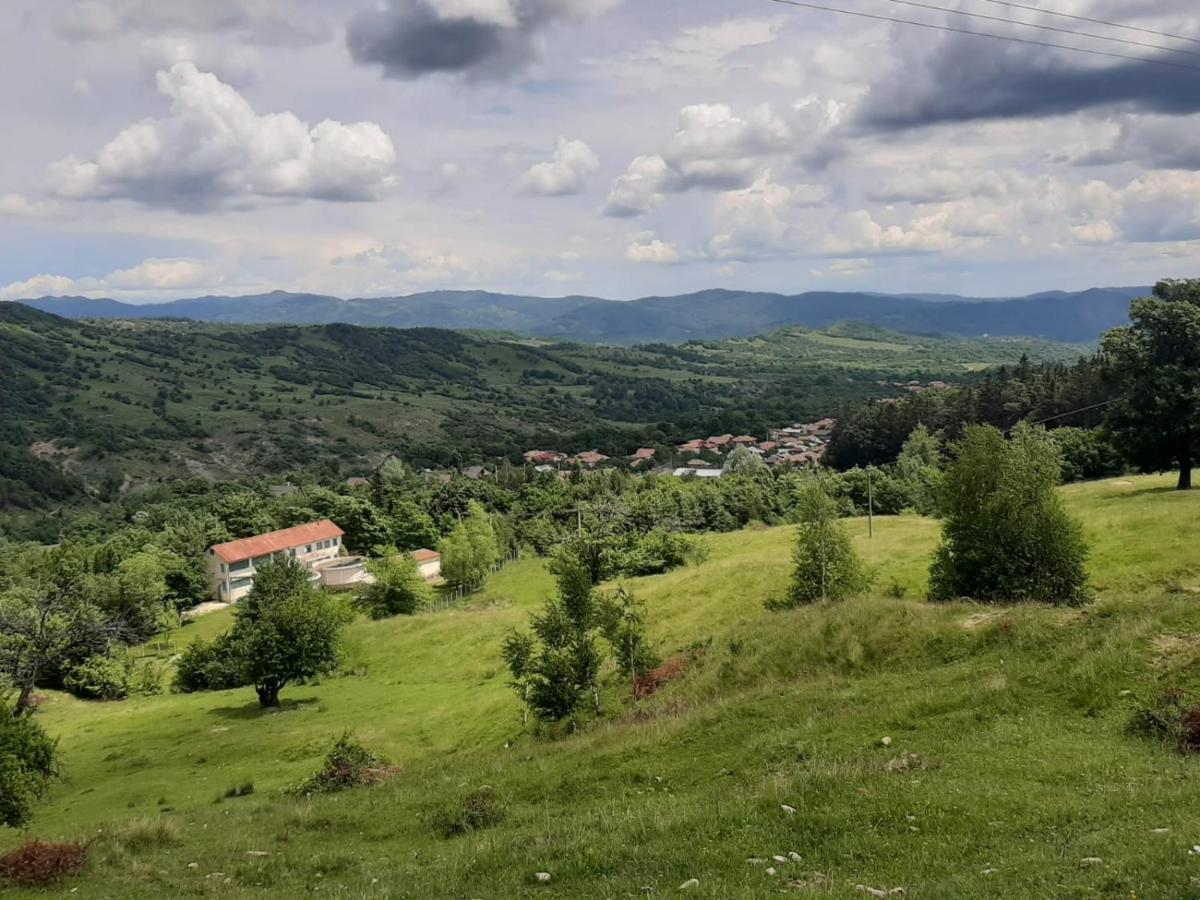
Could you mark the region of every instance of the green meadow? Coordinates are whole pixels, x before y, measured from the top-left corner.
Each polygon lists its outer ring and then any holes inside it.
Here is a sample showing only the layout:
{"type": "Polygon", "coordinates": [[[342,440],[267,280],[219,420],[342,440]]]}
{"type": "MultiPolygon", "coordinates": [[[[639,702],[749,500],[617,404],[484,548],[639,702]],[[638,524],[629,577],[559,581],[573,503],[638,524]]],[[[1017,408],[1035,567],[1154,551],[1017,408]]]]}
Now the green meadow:
{"type": "MultiPolygon", "coordinates": [[[[1200,494],[1172,492],[1170,478],[1139,477],[1065,487],[1065,498],[1091,537],[1094,601],[1081,609],[928,604],[924,599],[928,559],[938,539],[937,522],[909,516],[848,523],[875,577],[868,597],[786,613],[767,613],[762,602],[788,579],[791,530],[759,528],[705,537],[710,556],[699,565],[625,583],[648,607],[651,634],[661,655],[686,659],[683,674],[649,699],[634,702],[613,674],[605,686],[606,719],[555,739],[531,734],[498,654],[505,630],[522,625],[555,587],[540,559],[526,558],[505,568],[464,606],[380,622],[357,621],[348,631],[346,659],[337,676],[285,689],[281,710],[261,711],[251,689],[93,704],[51,693],[38,716],[60,743],[64,773],[29,833],[0,836],[3,848],[29,837],[93,840],[91,869],[49,892],[80,897],[210,897],[615,898],[657,895],[707,897],[866,897],[873,891],[918,898],[1200,898],[1200,766],[1200,760],[1126,731],[1134,710],[1166,688],[1200,699],[1200,494]],[[386,783],[325,798],[304,799],[286,791],[316,769],[332,741],[347,731],[399,768],[386,783]],[[501,818],[488,828],[445,836],[471,794],[490,786],[501,818]]],[[[143,651],[164,655],[229,625],[223,611],[162,636],[143,651]]]]}

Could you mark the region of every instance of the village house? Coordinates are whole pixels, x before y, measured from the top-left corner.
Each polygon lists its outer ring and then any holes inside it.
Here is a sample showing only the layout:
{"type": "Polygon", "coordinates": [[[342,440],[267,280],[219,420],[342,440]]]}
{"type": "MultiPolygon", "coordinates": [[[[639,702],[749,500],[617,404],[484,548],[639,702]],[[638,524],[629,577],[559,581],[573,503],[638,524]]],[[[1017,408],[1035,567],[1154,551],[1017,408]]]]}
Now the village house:
{"type": "Polygon", "coordinates": [[[236,603],[251,590],[258,567],[270,561],[290,558],[313,571],[313,581],[321,581],[321,568],[335,562],[341,556],[344,531],[334,523],[328,519],[243,539],[215,545],[207,551],[210,595],[219,602],[236,603]]]}
{"type": "Polygon", "coordinates": [[[435,580],[441,577],[441,554],[435,551],[427,549],[418,549],[411,553],[421,575],[427,580],[435,580]]]}
{"type": "Polygon", "coordinates": [[[552,465],[560,462],[566,459],[567,455],[558,451],[540,450],[530,450],[523,454],[524,458],[528,463],[536,465],[552,465]]]}
{"type": "Polygon", "coordinates": [[[733,434],[726,434],[722,435],[709,437],[707,441],[708,445],[713,449],[723,452],[729,445],[733,443],[734,439],[733,434]]]}
{"type": "Polygon", "coordinates": [[[656,456],[656,450],[653,448],[639,448],[630,459],[630,467],[637,468],[652,464],[656,456]]]}
{"type": "Polygon", "coordinates": [[[609,457],[596,451],[584,451],[566,461],[573,465],[579,465],[591,468],[596,466],[608,460],[609,457]]]}
{"type": "Polygon", "coordinates": [[[676,468],[672,473],[674,477],[681,478],[691,477],[702,478],[718,478],[722,477],[724,473],[722,469],[716,468],[699,468],[698,467],[686,467],[676,468]]]}
{"type": "Polygon", "coordinates": [[[750,447],[755,445],[758,439],[752,436],[744,435],[743,435],[732,438],[732,443],[742,446],[750,447]]]}

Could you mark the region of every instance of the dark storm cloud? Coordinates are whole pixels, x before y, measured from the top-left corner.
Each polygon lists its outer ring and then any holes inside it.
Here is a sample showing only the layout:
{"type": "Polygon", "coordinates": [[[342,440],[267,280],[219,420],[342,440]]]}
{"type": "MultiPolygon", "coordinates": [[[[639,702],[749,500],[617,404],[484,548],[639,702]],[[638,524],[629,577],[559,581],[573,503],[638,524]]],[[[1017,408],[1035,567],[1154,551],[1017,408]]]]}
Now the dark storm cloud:
{"type": "Polygon", "coordinates": [[[893,131],[941,124],[1021,118],[1041,118],[1094,109],[1117,108],[1132,112],[1184,115],[1200,111],[1200,65],[1189,69],[1186,57],[1163,55],[1160,60],[1183,65],[1179,67],[1138,61],[1106,60],[1060,51],[989,42],[983,39],[960,36],[946,41],[930,55],[907,54],[906,76],[879,82],[871,88],[858,117],[858,124],[872,131],[893,131]]]}
{"type": "MultiPolygon", "coordinates": [[[[438,12],[432,0],[389,0],[383,6],[357,14],[348,24],[347,41],[353,59],[363,65],[381,65],[385,78],[412,79],[435,73],[461,73],[474,78],[504,77],[521,71],[539,56],[539,33],[554,21],[580,17],[599,5],[580,0],[512,0],[508,5],[511,15],[472,15],[464,5],[455,13],[438,12]]],[[[489,5],[501,9],[502,3],[489,5]]]]}

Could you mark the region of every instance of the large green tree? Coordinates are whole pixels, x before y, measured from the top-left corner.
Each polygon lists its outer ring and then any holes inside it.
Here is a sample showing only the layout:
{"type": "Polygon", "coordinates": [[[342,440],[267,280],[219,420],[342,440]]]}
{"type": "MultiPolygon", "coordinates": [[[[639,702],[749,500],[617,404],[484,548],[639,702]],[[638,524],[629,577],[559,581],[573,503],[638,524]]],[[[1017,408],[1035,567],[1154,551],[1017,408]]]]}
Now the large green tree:
{"type": "Polygon", "coordinates": [[[1160,281],[1154,288],[1154,296],[1132,301],[1130,325],[1109,331],[1103,339],[1103,351],[1109,371],[1118,383],[1122,394],[1109,412],[1108,425],[1128,459],[1140,467],[1159,470],[1178,469],[1178,489],[1185,490],[1192,487],[1192,470],[1200,445],[1200,279],[1160,281]]]}
{"type": "Polygon", "coordinates": [[[236,608],[236,618],[231,637],[231,649],[240,657],[249,683],[253,684],[263,707],[279,706],[279,693],[285,685],[331,672],[339,661],[341,632],[348,620],[347,609],[311,583],[308,571],[291,559],[265,564],[258,571],[251,591],[236,608]]]}
{"type": "Polygon", "coordinates": [[[397,615],[412,615],[429,605],[433,599],[433,589],[421,574],[414,559],[409,553],[398,551],[394,548],[380,548],[384,551],[375,559],[368,561],[366,565],[374,580],[359,593],[356,604],[374,619],[381,619],[397,615]]]}
{"type": "Polygon", "coordinates": [[[1077,606],[1089,597],[1084,566],[1087,548],[1080,524],[1067,513],[1057,489],[1060,481],[1060,451],[1041,426],[1018,425],[1010,440],[992,426],[970,426],[955,448],[956,458],[946,471],[941,494],[943,537],[930,572],[930,598],[943,601],[965,597],[984,602],[1036,601],[1077,606]]]}

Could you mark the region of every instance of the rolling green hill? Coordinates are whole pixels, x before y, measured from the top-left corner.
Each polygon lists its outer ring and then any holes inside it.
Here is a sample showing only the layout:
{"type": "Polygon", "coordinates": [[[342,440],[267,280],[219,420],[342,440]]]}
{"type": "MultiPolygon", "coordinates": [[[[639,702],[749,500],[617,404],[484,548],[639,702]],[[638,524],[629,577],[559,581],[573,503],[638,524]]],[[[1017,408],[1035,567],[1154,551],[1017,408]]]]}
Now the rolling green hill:
{"type": "MultiPolygon", "coordinates": [[[[652,635],[661,651],[691,660],[681,677],[648,700],[633,703],[611,675],[604,697],[610,718],[578,734],[547,741],[525,733],[497,651],[506,628],[521,624],[553,587],[541,562],[528,558],[503,570],[469,606],[352,626],[348,659],[337,677],[287,690],[284,709],[263,713],[250,690],[94,704],[52,694],[38,716],[61,741],[65,776],[36,820],[35,835],[95,839],[93,869],[65,887],[79,897],[298,896],[457,898],[673,896],[686,880],[699,879],[691,897],[866,896],[856,885],[928,898],[1196,897],[1200,760],[1126,733],[1132,711],[1160,690],[1200,693],[1199,495],[1173,492],[1166,478],[1142,477],[1068,487],[1063,493],[1093,542],[1090,573],[1098,597],[1083,609],[928,604],[921,599],[937,523],[916,517],[878,519],[872,540],[863,521],[851,522],[857,546],[877,571],[871,597],[779,614],[761,604],[787,580],[790,529],[763,529],[706,537],[712,554],[704,564],[626,583],[648,606],[652,635]],[[313,770],[329,743],[346,729],[400,767],[387,784],[325,799],[299,799],[281,792],[313,770]],[[506,815],[491,828],[447,839],[438,824],[482,785],[491,786],[506,815]],[[213,802],[228,789],[252,781],[254,795],[213,802]]],[[[163,638],[163,654],[228,623],[220,613],[163,638]]]]}
{"type": "Polygon", "coordinates": [[[302,327],[217,325],[166,321],[81,321],[58,318],[15,303],[0,304],[0,395],[6,418],[0,425],[0,504],[35,508],[90,492],[109,497],[159,477],[189,475],[220,479],[281,473],[309,466],[362,475],[388,454],[398,453],[418,465],[450,466],[519,454],[542,443],[572,451],[598,447],[613,456],[627,453],[643,442],[688,437],[707,429],[758,431],[794,418],[832,413],[840,404],[887,393],[877,382],[890,377],[960,379],[976,368],[1015,361],[1024,353],[1041,360],[1072,359],[1082,348],[1049,342],[918,338],[861,326],[838,326],[825,333],[791,328],[757,339],[627,348],[590,347],[503,335],[329,325],[302,327]]]}

